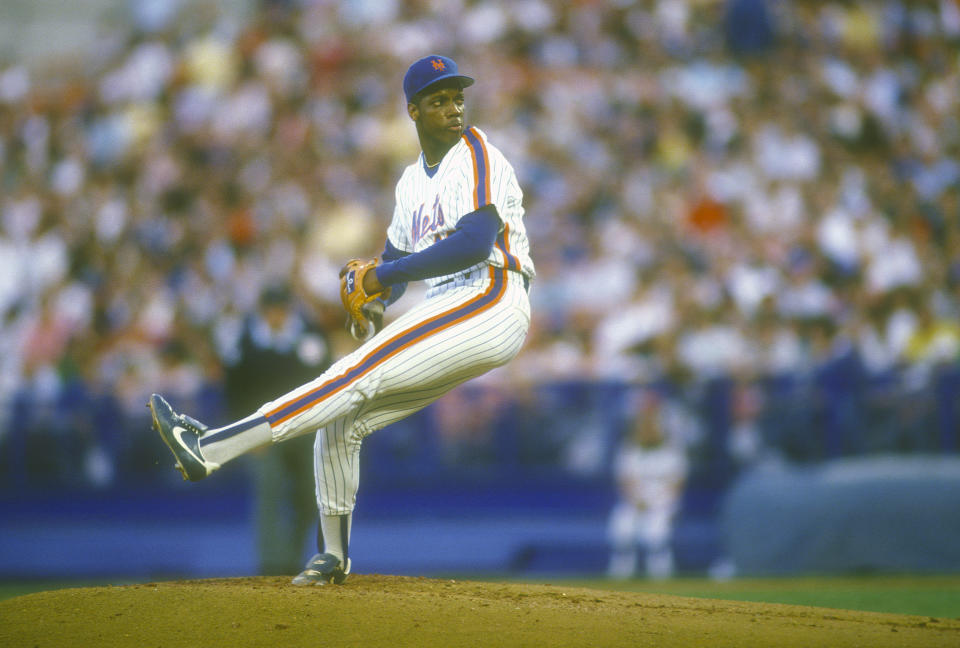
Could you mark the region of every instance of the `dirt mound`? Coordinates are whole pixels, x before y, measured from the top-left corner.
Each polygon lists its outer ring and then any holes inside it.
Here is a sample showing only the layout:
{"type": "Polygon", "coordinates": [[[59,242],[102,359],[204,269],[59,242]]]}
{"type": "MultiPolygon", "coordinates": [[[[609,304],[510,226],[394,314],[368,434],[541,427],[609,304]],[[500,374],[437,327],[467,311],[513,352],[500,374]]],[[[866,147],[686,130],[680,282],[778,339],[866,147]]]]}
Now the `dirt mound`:
{"type": "Polygon", "coordinates": [[[190,646],[388,646],[446,647],[547,646],[633,647],[644,646],[818,646],[960,646],[960,621],[807,607],[722,601],[541,585],[493,583],[354,574],[345,585],[303,588],[291,585],[287,578],[246,578],[172,582],[40,592],[0,602],[0,645],[14,647],[120,646],[140,648],[190,646]]]}

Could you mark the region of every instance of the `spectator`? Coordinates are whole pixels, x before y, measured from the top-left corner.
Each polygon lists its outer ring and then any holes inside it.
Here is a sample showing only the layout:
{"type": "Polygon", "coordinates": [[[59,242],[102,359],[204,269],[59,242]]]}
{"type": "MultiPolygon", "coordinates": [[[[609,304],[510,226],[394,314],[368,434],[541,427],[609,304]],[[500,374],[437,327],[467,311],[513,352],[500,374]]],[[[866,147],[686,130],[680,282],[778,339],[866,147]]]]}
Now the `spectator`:
{"type": "MultiPolygon", "coordinates": [[[[536,319],[526,351],[511,367],[510,379],[643,379],[662,371],[693,377],[736,369],[753,375],[803,364],[796,333],[812,318],[832,319],[832,331],[855,330],[857,347],[878,374],[921,357],[905,352],[917,323],[899,293],[911,291],[943,312],[960,312],[955,227],[960,153],[958,11],[952,2],[816,2],[731,1],[723,4],[668,0],[652,3],[464,2],[463,12],[483,18],[484,29],[462,20],[440,36],[433,15],[390,3],[278,2],[235,21],[188,3],[133,2],[132,25],[106,35],[90,55],[45,66],[10,65],[0,69],[0,178],[10,190],[0,195],[0,317],[4,334],[22,338],[54,303],[67,339],[86,349],[96,377],[132,417],[162,368],[157,361],[176,339],[224,336],[255,311],[262,288],[282,276],[297,276],[307,297],[322,305],[336,300],[336,271],[345,258],[377,253],[345,234],[388,220],[396,166],[417,143],[400,128],[405,117],[382,79],[396,78],[414,49],[453,47],[502,71],[476,104],[476,120],[499,125],[527,190],[525,201],[540,275],[531,294],[536,319]],[[755,348],[760,338],[777,340],[776,349],[755,348]]],[[[13,357],[4,360],[3,395],[31,386],[40,365],[13,357]]],[[[191,344],[182,360],[202,377],[181,385],[197,392],[217,370],[195,356],[209,353],[191,344]]],[[[57,381],[56,350],[41,372],[57,381]]]]}

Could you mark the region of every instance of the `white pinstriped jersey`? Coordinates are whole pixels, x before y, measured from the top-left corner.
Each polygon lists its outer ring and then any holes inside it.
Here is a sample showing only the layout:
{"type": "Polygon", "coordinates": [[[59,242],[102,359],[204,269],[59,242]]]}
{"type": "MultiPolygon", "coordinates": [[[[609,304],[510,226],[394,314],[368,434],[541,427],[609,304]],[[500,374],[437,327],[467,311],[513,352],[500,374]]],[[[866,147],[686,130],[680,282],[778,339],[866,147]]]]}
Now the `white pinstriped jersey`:
{"type": "Polygon", "coordinates": [[[429,279],[426,298],[388,324],[385,328],[314,380],[261,407],[258,411],[268,420],[275,442],[317,430],[315,461],[318,504],[324,515],[342,515],[352,512],[359,483],[359,449],[364,437],[423,408],[461,383],[508,362],[520,351],[531,321],[527,286],[534,273],[523,221],[522,193],[511,165],[477,128],[469,128],[459,142],[447,152],[432,178],[425,170],[422,160],[406,169],[397,185],[397,205],[387,236],[396,249],[411,253],[421,251],[452,232],[462,216],[493,203],[503,223],[492,252],[486,261],[452,275],[429,279]]]}
{"type": "Polygon", "coordinates": [[[429,287],[448,283],[451,278],[466,275],[487,265],[519,272],[528,278],[534,278],[535,270],[529,252],[529,245],[523,220],[522,193],[513,168],[500,151],[488,141],[485,134],[476,127],[468,127],[458,143],[447,152],[432,176],[427,173],[422,153],[417,162],[406,168],[396,186],[396,205],[387,236],[394,247],[408,253],[419,252],[452,233],[461,217],[489,204],[495,206],[502,222],[502,226],[491,254],[486,261],[454,274],[426,280],[429,287]]]}

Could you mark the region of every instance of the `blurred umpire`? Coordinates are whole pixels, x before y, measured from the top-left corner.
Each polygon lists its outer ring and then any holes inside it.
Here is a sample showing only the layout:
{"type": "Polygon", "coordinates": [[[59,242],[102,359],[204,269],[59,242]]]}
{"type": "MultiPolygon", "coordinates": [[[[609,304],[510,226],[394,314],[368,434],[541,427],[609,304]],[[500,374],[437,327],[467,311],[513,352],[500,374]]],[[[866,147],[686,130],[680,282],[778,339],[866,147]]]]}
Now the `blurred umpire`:
{"type": "MultiPolygon", "coordinates": [[[[236,345],[226,361],[225,396],[229,415],[234,418],[246,415],[251,405],[269,400],[274,394],[291,389],[312,379],[328,367],[331,361],[330,344],[327,336],[298,305],[292,294],[285,286],[266,288],[261,297],[258,311],[245,320],[236,345]]],[[[317,524],[313,469],[313,435],[305,435],[288,443],[275,444],[263,451],[265,455],[250,464],[255,473],[257,537],[261,573],[272,575],[295,573],[302,567],[307,535],[312,536],[317,524]]]]}

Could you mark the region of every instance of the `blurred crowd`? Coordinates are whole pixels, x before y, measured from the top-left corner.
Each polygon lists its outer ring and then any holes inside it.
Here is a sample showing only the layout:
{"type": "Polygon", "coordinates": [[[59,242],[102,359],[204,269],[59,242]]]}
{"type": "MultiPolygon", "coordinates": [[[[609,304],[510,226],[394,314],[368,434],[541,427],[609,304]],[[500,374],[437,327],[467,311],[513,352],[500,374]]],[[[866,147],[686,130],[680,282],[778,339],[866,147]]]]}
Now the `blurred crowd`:
{"type": "MultiPolygon", "coordinates": [[[[344,260],[381,251],[399,173],[420,151],[402,99],[401,79],[409,62],[432,51],[450,55],[478,82],[468,92],[468,121],[482,127],[513,163],[525,192],[526,221],[538,274],[531,291],[535,320],[524,352],[495,378],[508,384],[566,379],[687,380],[718,375],[755,376],[804,373],[836,355],[854,353],[871,374],[906,370],[921,382],[930,368],[957,361],[960,341],[960,7],[956,0],[791,2],[784,0],[470,0],[262,2],[248,15],[223,15],[206,3],[138,1],[124,21],[104,25],[95,48],[49,66],[0,63],[0,407],[24,389],[40,400],[56,398],[65,381],[79,377],[91,390],[114,394],[128,411],[141,411],[151,391],[167,392],[181,407],[219,377],[235,348],[244,316],[255,310],[262,292],[279,282],[287,283],[330,329],[342,330],[336,275],[344,260]]],[[[395,308],[418,297],[414,289],[395,308]]]]}

